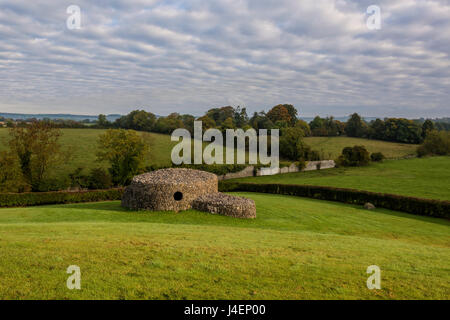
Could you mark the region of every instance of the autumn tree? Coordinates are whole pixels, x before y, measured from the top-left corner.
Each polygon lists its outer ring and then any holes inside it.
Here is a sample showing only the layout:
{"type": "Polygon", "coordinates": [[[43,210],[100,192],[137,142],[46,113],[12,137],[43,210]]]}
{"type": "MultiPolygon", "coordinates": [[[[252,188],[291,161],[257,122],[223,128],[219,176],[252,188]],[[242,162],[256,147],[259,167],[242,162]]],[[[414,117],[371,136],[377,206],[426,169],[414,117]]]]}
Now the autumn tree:
{"type": "Polygon", "coordinates": [[[291,123],[292,118],[287,108],[283,105],[278,105],[274,107],[267,113],[267,117],[274,123],[278,122],[279,121],[284,121],[287,123],[291,123]]]}

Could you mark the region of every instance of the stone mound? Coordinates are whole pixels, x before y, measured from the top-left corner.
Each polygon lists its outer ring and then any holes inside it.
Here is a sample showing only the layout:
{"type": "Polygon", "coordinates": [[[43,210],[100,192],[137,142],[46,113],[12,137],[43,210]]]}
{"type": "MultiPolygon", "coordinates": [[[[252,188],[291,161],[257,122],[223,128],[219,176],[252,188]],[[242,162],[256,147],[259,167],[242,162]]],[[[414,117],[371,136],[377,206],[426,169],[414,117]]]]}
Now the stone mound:
{"type": "Polygon", "coordinates": [[[194,201],[192,207],[197,210],[209,212],[215,214],[219,214],[232,217],[239,218],[256,218],[256,209],[255,202],[252,200],[240,197],[232,196],[221,193],[211,193],[200,196],[194,201]]]}
{"type": "Polygon", "coordinates": [[[216,175],[207,172],[196,170],[180,168],[169,168],[147,173],[134,177],[130,185],[125,190],[122,199],[122,206],[134,210],[173,211],[189,210],[192,206],[192,202],[201,195],[218,192],[218,179],[216,175]]]}

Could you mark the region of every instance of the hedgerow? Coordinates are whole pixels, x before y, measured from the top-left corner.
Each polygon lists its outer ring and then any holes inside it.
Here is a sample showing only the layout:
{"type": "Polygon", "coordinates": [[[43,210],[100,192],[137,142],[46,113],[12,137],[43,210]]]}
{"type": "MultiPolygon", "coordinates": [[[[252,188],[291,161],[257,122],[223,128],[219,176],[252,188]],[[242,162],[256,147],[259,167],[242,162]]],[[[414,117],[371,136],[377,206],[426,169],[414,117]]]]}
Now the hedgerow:
{"type": "Polygon", "coordinates": [[[317,199],[347,203],[352,204],[363,205],[368,202],[372,203],[377,207],[419,215],[450,219],[450,201],[426,199],[397,195],[377,193],[373,192],[324,186],[298,185],[272,184],[239,183],[234,182],[223,181],[218,185],[221,192],[241,191],[265,193],[288,195],[306,197],[317,199]]]}
{"type": "Polygon", "coordinates": [[[114,189],[81,191],[75,192],[62,191],[56,192],[41,192],[19,193],[0,193],[0,207],[19,207],[43,205],[88,202],[108,201],[121,199],[123,192],[123,188],[118,188],[114,189]]]}

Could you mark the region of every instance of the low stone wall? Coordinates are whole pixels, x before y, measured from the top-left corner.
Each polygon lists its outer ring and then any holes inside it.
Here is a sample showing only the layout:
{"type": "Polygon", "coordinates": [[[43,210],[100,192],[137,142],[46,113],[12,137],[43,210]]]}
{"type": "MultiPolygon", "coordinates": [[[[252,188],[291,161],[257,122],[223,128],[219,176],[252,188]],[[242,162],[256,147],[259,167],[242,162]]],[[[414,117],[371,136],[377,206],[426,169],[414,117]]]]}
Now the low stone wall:
{"type": "Polygon", "coordinates": [[[301,171],[309,171],[327,169],[336,167],[335,166],[335,162],[332,160],[324,160],[322,161],[311,161],[307,162],[306,167],[301,171]]]}
{"type": "MultiPolygon", "coordinates": [[[[257,176],[263,176],[281,174],[299,172],[300,168],[295,164],[291,164],[291,165],[287,167],[277,168],[263,168],[255,170],[254,166],[250,166],[239,172],[233,173],[229,173],[218,177],[219,180],[227,180],[231,179],[248,177],[257,176]]],[[[305,167],[302,171],[307,171],[320,170],[334,168],[335,164],[334,160],[325,160],[321,161],[308,161],[305,167]]]]}
{"type": "Polygon", "coordinates": [[[218,179],[221,180],[225,180],[239,178],[247,177],[255,175],[254,174],[254,166],[249,166],[244,169],[244,170],[234,173],[228,173],[224,175],[218,176],[218,179]]]}

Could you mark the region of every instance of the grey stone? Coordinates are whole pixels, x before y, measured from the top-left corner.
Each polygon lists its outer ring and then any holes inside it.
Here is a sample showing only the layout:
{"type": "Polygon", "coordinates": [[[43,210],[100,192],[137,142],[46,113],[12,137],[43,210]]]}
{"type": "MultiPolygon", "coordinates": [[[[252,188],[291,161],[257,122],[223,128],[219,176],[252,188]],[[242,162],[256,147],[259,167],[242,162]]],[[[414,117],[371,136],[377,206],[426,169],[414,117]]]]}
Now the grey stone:
{"type": "Polygon", "coordinates": [[[369,203],[365,203],[364,208],[368,210],[373,210],[377,208],[373,205],[374,204],[367,202],[369,203]]]}

